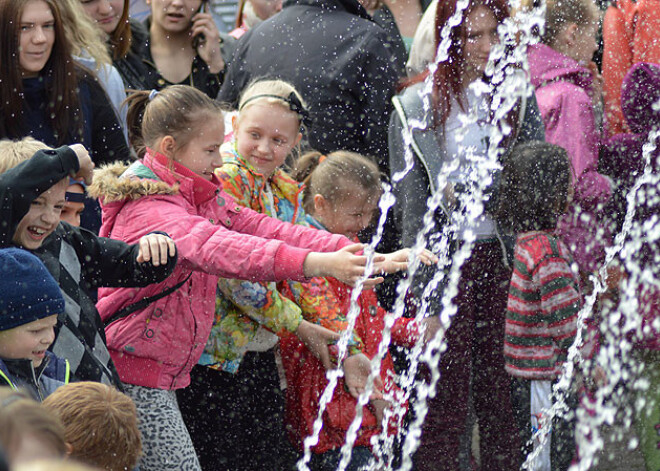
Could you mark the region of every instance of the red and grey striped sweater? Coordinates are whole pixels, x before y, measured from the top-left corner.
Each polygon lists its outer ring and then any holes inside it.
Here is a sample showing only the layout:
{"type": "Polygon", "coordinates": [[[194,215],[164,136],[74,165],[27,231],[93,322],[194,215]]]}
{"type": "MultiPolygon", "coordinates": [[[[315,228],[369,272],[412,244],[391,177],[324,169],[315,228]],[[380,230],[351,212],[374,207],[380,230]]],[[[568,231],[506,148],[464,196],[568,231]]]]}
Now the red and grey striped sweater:
{"type": "Polygon", "coordinates": [[[566,361],[568,350],[575,339],[577,328],[577,315],[582,305],[582,299],[578,278],[571,268],[573,260],[568,248],[558,239],[547,232],[535,231],[520,234],[517,239],[514,255],[514,267],[507,304],[504,348],[505,366],[508,373],[519,378],[534,380],[553,380],[560,374],[562,365],[566,361]]]}

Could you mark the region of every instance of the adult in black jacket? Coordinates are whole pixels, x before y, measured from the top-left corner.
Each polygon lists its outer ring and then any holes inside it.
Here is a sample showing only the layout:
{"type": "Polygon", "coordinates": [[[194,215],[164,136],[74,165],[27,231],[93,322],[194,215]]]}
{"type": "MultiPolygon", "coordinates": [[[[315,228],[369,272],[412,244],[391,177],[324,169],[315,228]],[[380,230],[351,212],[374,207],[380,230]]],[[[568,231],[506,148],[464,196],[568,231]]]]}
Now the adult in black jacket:
{"type": "Polygon", "coordinates": [[[387,166],[387,125],[391,109],[391,100],[398,74],[390,53],[384,45],[387,40],[386,32],[376,24],[357,0],[286,0],[281,12],[249,30],[240,40],[231,63],[228,68],[218,99],[235,105],[241,92],[250,81],[265,76],[286,80],[293,84],[307,102],[312,116],[308,137],[310,147],[326,153],[341,149],[349,150],[376,157],[382,165],[387,166]]]}

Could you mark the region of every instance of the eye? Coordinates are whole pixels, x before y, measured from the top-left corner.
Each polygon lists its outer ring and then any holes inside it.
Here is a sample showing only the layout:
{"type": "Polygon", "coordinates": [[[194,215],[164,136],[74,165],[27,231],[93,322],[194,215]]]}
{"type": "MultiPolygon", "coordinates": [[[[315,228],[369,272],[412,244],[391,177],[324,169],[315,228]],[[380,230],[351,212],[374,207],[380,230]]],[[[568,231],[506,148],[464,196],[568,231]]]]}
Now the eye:
{"type": "Polygon", "coordinates": [[[278,145],[283,145],[286,141],[284,139],[280,138],[273,138],[273,141],[278,145]]]}
{"type": "Polygon", "coordinates": [[[44,29],[54,29],[55,25],[54,23],[48,23],[43,26],[44,29]]]}
{"type": "Polygon", "coordinates": [[[255,132],[251,132],[250,135],[253,139],[258,139],[260,137],[259,133],[255,132]]]}
{"type": "Polygon", "coordinates": [[[21,25],[20,27],[20,31],[23,32],[29,31],[33,27],[30,25],[21,25]]]}
{"type": "Polygon", "coordinates": [[[35,206],[39,207],[43,205],[43,202],[40,200],[33,200],[31,204],[31,206],[35,206]]]}

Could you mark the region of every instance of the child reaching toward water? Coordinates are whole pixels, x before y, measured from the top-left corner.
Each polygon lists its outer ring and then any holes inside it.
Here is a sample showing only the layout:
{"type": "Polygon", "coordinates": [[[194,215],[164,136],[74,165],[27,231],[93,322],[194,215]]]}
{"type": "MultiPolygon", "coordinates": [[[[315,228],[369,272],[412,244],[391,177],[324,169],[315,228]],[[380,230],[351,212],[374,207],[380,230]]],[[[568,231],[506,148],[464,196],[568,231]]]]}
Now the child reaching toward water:
{"type": "MultiPolygon", "coordinates": [[[[315,227],[355,239],[358,233],[370,224],[377,209],[381,191],[380,173],[376,164],[368,158],[349,151],[336,151],[325,156],[317,152],[306,153],[297,164],[293,177],[304,183],[303,206],[308,215],[308,219],[315,227]]],[[[291,440],[301,452],[304,439],[312,434],[313,424],[317,417],[320,397],[328,383],[322,366],[300,342],[290,336],[282,341],[282,353],[289,386],[287,390],[287,424],[291,440]]],[[[347,470],[357,470],[371,459],[371,438],[380,433],[385,409],[391,402],[404,407],[392,409],[393,414],[387,426],[400,428],[407,406],[401,403],[401,392],[395,383],[395,373],[392,357],[388,352],[381,361],[381,376],[384,383],[383,394],[385,399],[372,399],[368,407],[364,407],[362,421],[347,470]]],[[[340,381],[323,415],[324,423],[319,436],[319,442],[312,450],[311,470],[323,471],[336,469],[341,458],[340,450],[345,441],[346,433],[355,415],[356,400],[345,391],[340,381]]],[[[371,359],[377,354],[385,325],[386,311],[380,307],[374,290],[364,290],[358,299],[360,309],[355,325],[355,330],[364,342],[363,352],[371,359]]],[[[411,347],[419,337],[419,330],[414,319],[398,318],[391,329],[392,343],[404,347],[411,347]]],[[[350,309],[351,291],[346,285],[334,279],[328,279],[333,292],[342,305],[343,313],[350,309]]]]}
{"type": "MultiPolygon", "coordinates": [[[[531,437],[532,431],[540,428],[542,415],[552,404],[552,385],[561,373],[563,363],[567,360],[568,350],[575,340],[577,329],[577,316],[583,304],[579,280],[571,253],[555,233],[558,219],[565,211],[571,197],[571,168],[567,152],[558,146],[537,140],[515,147],[503,166],[500,202],[498,212],[500,223],[517,234],[514,256],[514,269],[510,285],[506,315],[504,353],[506,371],[514,377],[513,400],[523,446],[531,437]]],[[[576,451],[572,421],[562,418],[554,418],[552,432],[531,470],[567,470],[576,451]]],[[[593,338],[589,336],[581,347],[584,357],[590,357],[593,351],[593,338]]],[[[534,448],[539,446],[535,437],[534,448]]]]}
{"type": "MultiPolygon", "coordinates": [[[[278,337],[272,332],[289,331],[303,318],[339,333],[346,329],[345,309],[325,278],[315,277],[305,282],[289,281],[279,285],[250,283],[222,278],[219,282],[220,295],[216,304],[216,321],[200,365],[194,368],[191,377],[192,387],[177,392],[183,414],[204,469],[216,469],[218,463],[228,470],[248,470],[267,466],[284,470],[287,464],[275,461],[290,451],[284,432],[284,396],[278,376],[278,337]],[[215,404],[215,414],[206,414],[199,403],[215,404]],[[287,300],[280,292],[294,293],[287,300]]],[[[223,187],[239,204],[284,221],[308,226],[300,201],[300,185],[280,168],[296,148],[301,138],[302,121],[306,112],[304,100],[290,84],[280,80],[262,80],[249,85],[241,97],[238,114],[233,121],[234,140],[222,147],[223,166],[215,172],[223,187]]],[[[349,357],[343,362],[346,384],[356,397],[359,393],[354,380],[357,373],[362,377],[368,370],[368,358],[361,354],[363,345],[359,336],[353,335],[350,342],[349,357]]],[[[407,251],[398,255],[405,261],[407,251]]]]}
{"type": "MultiPolygon", "coordinates": [[[[174,391],[189,385],[191,370],[202,354],[212,326],[217,284],[219,276],[256,281],[299,280],[327,274],[352,284],[364,275],[367,258],[357,254],[363,247],[342,237],[284,223],[236,204],[219,186],[213,171],[222,164],[219,149],[224,139],[223,114],[218,104],[193,87],[176,85],[158,92],[138,91],[129,97],[128,126],[146,146],[144,158],[129,166],[114,165],[98,173],[89,192],[100,197],[103,210],[102,234],[126,241],[136,240],[140,235],[157,228],[168,233],[177,244],[179,264],[167,282],[140,290],[100,290],[98,308],[106,323],[119,310],[142,298],[154,299],[151,304],[111,323],[106,328],[109,349],[128,393],[135,401],[140,419],[144,453],[140,466],[145,471],[158,469],[199,470],[200,466],[181,416],[174,391]],[[151,298],[165,291],[168,296],[151,298]]],[[[310,322],[300,322],[294,331],[328,364],[327,343],[339,335],[310,322]]],[[[394,257],[379,256],[378,269],[400,269],[407,264],[394,257]]],[[[379,282],[378,278],[367,281],[367,287],[379,282]]]]}

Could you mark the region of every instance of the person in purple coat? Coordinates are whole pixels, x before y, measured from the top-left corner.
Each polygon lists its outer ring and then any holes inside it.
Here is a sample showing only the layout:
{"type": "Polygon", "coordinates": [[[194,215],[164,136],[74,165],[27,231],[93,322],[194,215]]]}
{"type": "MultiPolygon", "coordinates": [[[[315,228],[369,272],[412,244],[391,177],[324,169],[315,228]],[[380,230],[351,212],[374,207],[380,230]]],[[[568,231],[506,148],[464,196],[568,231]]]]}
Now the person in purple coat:
{"type": "Polygon", "coordinates": [[[598,82],[587,67],[597,46],[595,37],[597,30],[598,10],[592,0],[568,0],[560,2],[548,2],[546,16],[546,26],[541,43],[530,46],[528,55],[531,79],[545,126],[547,142],[561,146],[567,150],[573,169],[572,179],[574,194],[573,202],[558,224],[558,233],[571,250],[581,272],[588,273],[597,270],[604,256],[604,247],[608,238],[603,226],[596,216],[599,207],[609,200],[611,193],[611,184],[608,178],[598,173],[598,154],[600,143],[600,132],[597,126],[593,103],[601,100],[598,82]]]}

